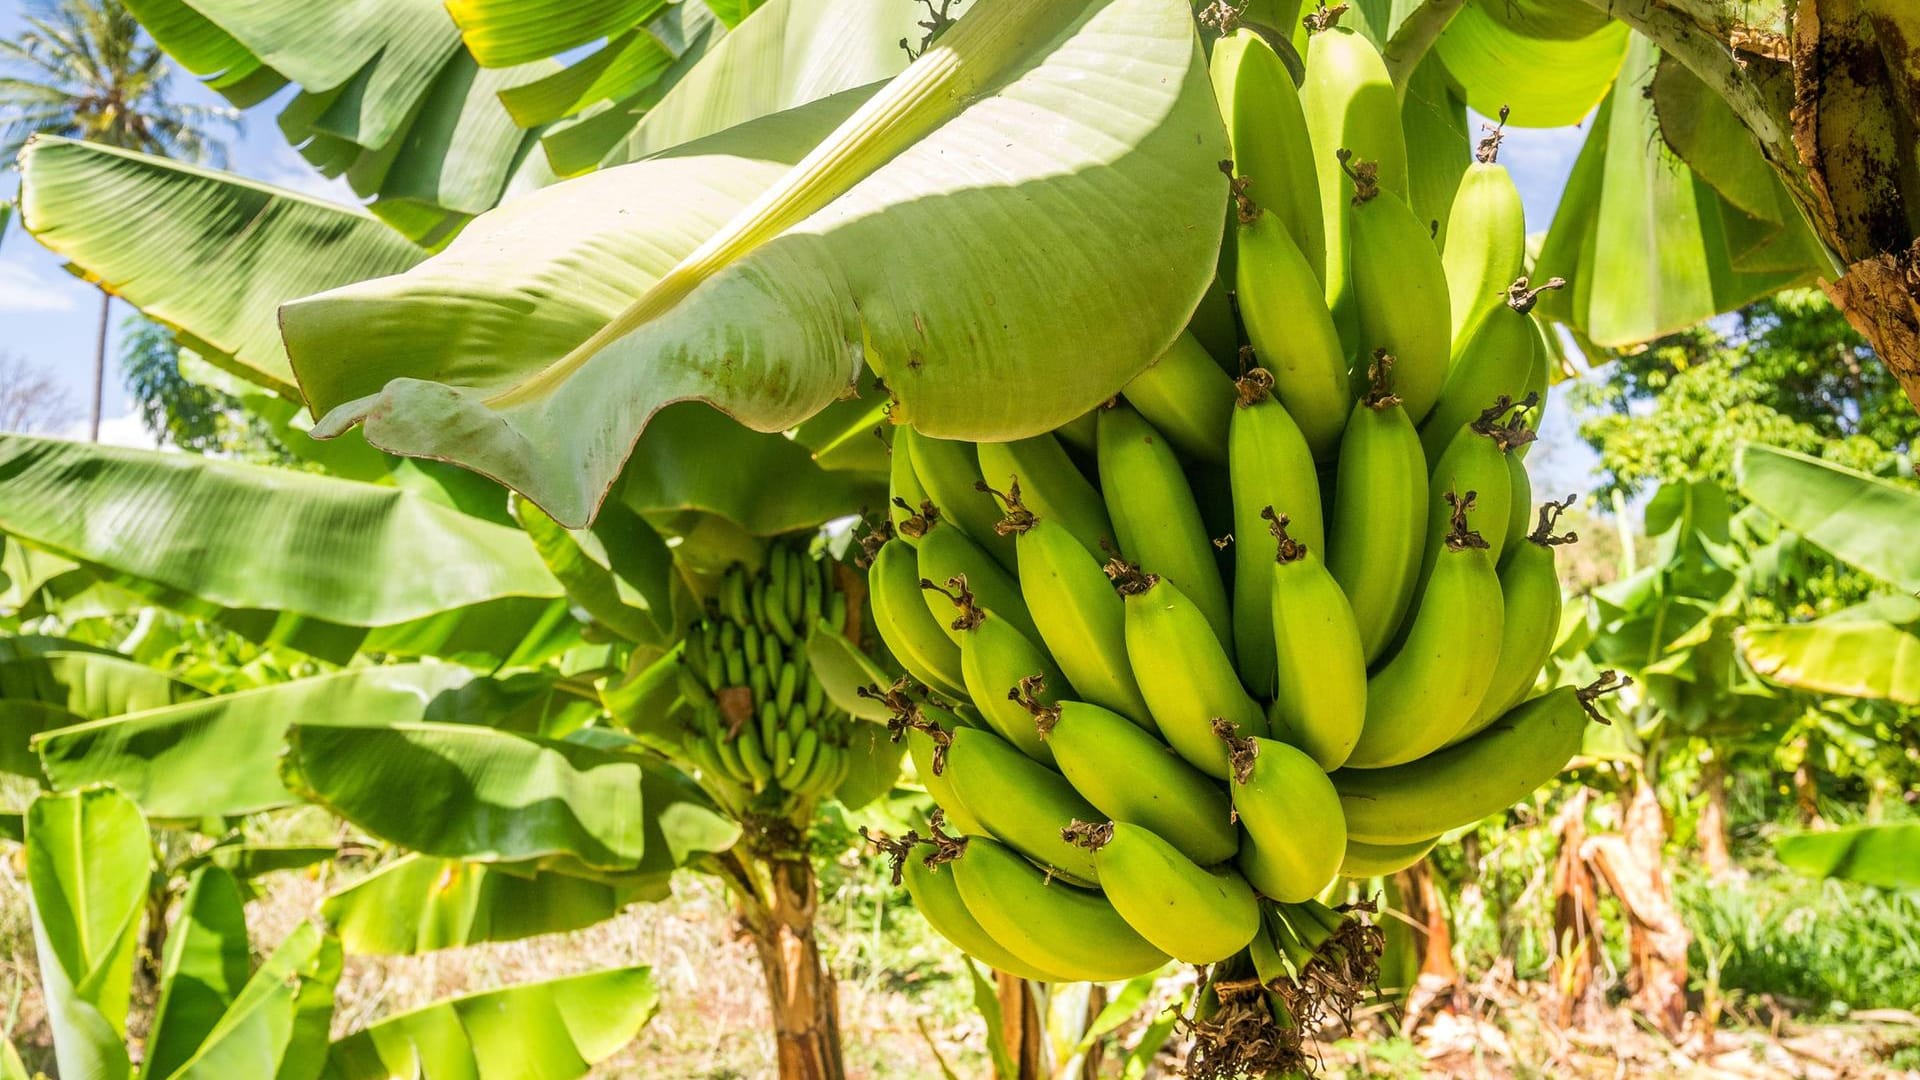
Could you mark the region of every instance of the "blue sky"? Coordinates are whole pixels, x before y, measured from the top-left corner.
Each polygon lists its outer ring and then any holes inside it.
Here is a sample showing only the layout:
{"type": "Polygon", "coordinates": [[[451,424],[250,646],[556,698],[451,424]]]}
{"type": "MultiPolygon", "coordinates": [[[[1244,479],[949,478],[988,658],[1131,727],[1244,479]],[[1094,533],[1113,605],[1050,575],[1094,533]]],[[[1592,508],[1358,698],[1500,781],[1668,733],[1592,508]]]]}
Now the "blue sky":
{"type": "MultiPolygon", "coordinates": [[[[69,391],[76,433],[82,435],[100,293],[65,272],[62,261],[37,245],[15,222],[0,241],[0,352],[10,353],[52,374],[69,391]]],[[[274,122],[279,98],[243,113],[239,133],[231,142],[229,169],[254,179],[345,202],[355,201],[344,182],[321,177],[283,140],[274,122]]],[[[1525,200],[1530,230],[1545,230],[1585,133],[1581,128],[1545,130],[1510,129],[1501,149],[1501,160],[1511,170],[1525,200]]],[[[1550,407],[1541,443],[1528,461],[1544,491],[1584,489],[1594,457],[1575,437],[1562,396],[1550,407]]],[[[116,300],[112,319],[103,438],[137,445],[149,443],[120,387],[114,364],[119,325],[132,309],[116,300]]],[[[221,106],[224,102],[185,73],[175,73],[173,93],[180,100],[221,106]]],[[[0,37],[13,37],[21,28],[21,0],[0,0],[0,37]]],[[[19,181],[10,166],[0,173],[0,197],[11,199],[19,181]]]]}

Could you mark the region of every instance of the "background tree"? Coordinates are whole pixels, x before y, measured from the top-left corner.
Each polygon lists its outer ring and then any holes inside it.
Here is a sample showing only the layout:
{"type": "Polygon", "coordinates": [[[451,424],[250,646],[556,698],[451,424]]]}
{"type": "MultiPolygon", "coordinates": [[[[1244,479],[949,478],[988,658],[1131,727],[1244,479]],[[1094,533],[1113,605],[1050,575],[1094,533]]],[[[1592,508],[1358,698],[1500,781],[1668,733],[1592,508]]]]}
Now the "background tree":
{"type": "Polygon", "coordinates": [[[0,352],[0,431],[29,433],[49,431],[67,420],[71,412],[71,404],[64,389],[43,369],[31,365],[12,354],[0,352]]]}
{"type": "MultiPolygon", "coordinates": [[[[28,7],[27,28],[15,41],[0,41],[0,157],[11,159],[32,134],[51,133],[180,159],[223,165],[226,152],[212,130],[216,126],[236,129],[239,115],[234,110],[175,101],[170,94],[171,65],[118,0],[36,0],[28,7]]],[[[98,441],[111,294],[103,289],[95,348],[89,438],[98,441]]]]}
{"type": "Polygon", "coordinates": [[[143,425],[156,439],[193,452],[216,452],[269,463],[284,463],[291,457],[259,414],[248,411],[240,396],[189,377],[182,372],[181,347],[170,330],[137,313],[122,322],[121,369],[123,384],[133,399],[143,425]]]}

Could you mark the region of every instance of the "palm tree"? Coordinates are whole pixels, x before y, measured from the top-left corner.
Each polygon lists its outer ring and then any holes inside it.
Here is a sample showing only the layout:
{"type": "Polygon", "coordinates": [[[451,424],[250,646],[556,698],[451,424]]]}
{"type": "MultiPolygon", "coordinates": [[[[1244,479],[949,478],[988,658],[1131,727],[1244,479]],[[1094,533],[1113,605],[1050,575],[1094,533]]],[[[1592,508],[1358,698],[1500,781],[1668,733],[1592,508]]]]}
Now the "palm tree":
{"type": "MultiPolygon", "coordinates": [[[[12,158],[28,138],[37,133],[54,134],[193,161],[224,164],[224,146],[208,130],[211,125],[237,126],[238,114],[228,109],[174,101],[169,95],[170,64],[119,0],[35,0],[30,4],[26,30],[14,41],[0,41],[0,160],[12,158]]],[[[111,294],[103,290],[95,349],[90,424],[91,439],[98,441],[111,294]]]]}

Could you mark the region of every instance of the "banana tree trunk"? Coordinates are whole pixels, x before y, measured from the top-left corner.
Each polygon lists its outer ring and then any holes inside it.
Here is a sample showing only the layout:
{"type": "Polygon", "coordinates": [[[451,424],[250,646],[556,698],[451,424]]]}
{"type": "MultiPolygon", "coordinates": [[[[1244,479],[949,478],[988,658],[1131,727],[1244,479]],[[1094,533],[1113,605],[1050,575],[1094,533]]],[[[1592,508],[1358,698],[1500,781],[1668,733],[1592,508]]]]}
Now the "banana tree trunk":
{"type": "Polygon", "coordinates": [[[1457,1011],[1465,1005],[1465,986],[1452,957],[1450,926],[1430,862],[1425,858],[1393,876],[1401,898],[1402,911],[1410,923],[1419,960],[1419,969],[1402,1024],[1403,1033],[1411,1035],[1437,1010],[1457,1011]]]}
{"type": "Polygon", "coordinates": [[[1873,347],[1915,403],[1920,406],[1920,163],[1920,68],[1920,5],[1908,0],[1788,0],[1786,33],[1753,16],[1751,0],[1662,0],[1656,3],[1583,0],[1632,26],[1685,66],[1729,103],[1836,262],[1838,272],[1821,281],[1824,289],[1873,347]]]}
{"type": "Polygon", "coordinates": [[[112,294],[102,290],[93,361],[92,380],[89,414],[89,441],[98,443],[100,435],[104,390],[104,373],[112,294]]]}
{"type": "Polygon", "coordinates": [[[1046,1074],[1043,1056],[1044,1031],[1033,986],[1026,979],[995,971],[996,993],[1002,1019],[1003,1040],[1015,1070],[1014,1076],[999,1076],[996,1080],[1044,1080],[1046,1074]]]}
{"type": "Polygon", "coordinates": [[[782,1080],[846,1080],[838,1023],[837,983],[822,961],[815,932],[817,885],[810,862],[803,857],[766,859],[767,888],[763,895],[740,897],[741,918],[756,947],[765,978],[775,1034],[778,1075],[782,1080]]]}
{"type": "Polygon", "coordinates": [[[1628,980],[1635,1008],[1670,1038],[1679,1039],[1685,1033],[1689,1009],[1686,996],[1690,934],[1673,905],[1663,855],[1666,832],[1663,815],[1651,784],[1641,774],[1626,806],[1620,834],[1591,837],[1583,846],[1583,853],[1621,903],[1627,915],[1630,962],[1628,980]]]}
{"type": "Polygon", "coordinates": [[[1586,841],[1585,816],[1591,792],[1583,787],[1567,802],[1553,822],[1559,845],[1552,876],[1555,945],[1550,981],[1556,991],[1557,1019],[1560,1028],[1585,1028],[1605,1003],[1599,979],[1601,957],[1597,886],[1583,850],[1586,841]]]}
{"type": "Polygon", "coordinates": [[[1705,799],[1698,821],[1697,831],[1702,861],[1711,880],[1720,881],[1734,875],[1734,866],[1730,853],[1727,819],[1727,792],[1728,782],[1724,765],[1719,755],[1710,751],[1702,769],[1701,783],[1705,799]]]}

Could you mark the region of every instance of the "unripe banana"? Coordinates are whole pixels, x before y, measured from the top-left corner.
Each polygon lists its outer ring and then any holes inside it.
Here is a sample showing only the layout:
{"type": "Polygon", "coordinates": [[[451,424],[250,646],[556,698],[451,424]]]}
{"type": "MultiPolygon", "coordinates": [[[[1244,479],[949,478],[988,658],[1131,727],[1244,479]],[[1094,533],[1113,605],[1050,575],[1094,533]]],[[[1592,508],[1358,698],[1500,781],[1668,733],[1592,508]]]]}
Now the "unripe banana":
{"type": "MultiPolygon", "coordinates": [[[[1555,348],[1548,340],[1548,335],[1556,333],[1540,319],[1534,317],[1532,321],[1536,334],[1536,347],[1534,351],[1534,362],[1529,374],[1525,396],[1533,397],[1544,404],[1547,399],[1549,387],[1553,375],[1557,370],[1558,360],[1555,348]]],[[[1544,406],[1535,416],[1533,426],[1537,436],[1545,419],[1544,406]]],[[[1533,444],[1529,442],[1518,447],[1516,451],[1523,458],[1527,455],[1533,444]]]]}
{"type": "Polygon", "coordinates": [[[1522,799],[1558,773],[1579,749],[1589,719],[1602,719],[1591,703],[1599,696],[1629,684],[1608,671],[1587,688],[1560,687],[1516,707],[1476,736],[1415,763],[1378,770],[1343,769],[1332,778],[1344,806],[1349,836],[1375,846],[1407,844],[1480,821],[1522,799]]]}
{"type": "Polygon", "coordinates": [[[1348,757],[1359,738],[1366,715],[1367,671],[1360,634],[1346,597],[1313,550],[1290,535],[1288,517],[1267,510],[1278,552],[1271,566],[1271,638],[1275,646],[1277,683],[1274,703],[1269,715],[1273,736],[1306,751],[1324,771],[1337,769],[1348,757]]]}
{"type": "Polygon", "coordinates": [[[1219,736],[1223,748],[1230,748],[1232,769],[1230,795],[1244,835],[1236,863],[1247,879],[1263,896],[1287,904],[1315,897],[1335,877],[1344,856],[1347,835],[1339,797],[1324,772],[1302,751],[1271,739],[1234,737],[1223,728],[1219,736]]]}
{"type": "Polygon", "coordinates": [[[1531,478],[1522,457],[1516,452],[1508,454],[1507,461],[1510,480],[1510,509],[1505,541],[1501,548],[1502,554],[1496,565],[1503,566],[1511,559],[1514,551],[1530,533],[1533,525],[1532,512],[1533,503],[1531,478]]]}
{"type": "Polygon", "coordinates": [[[1348,599],[1369,665],[1394,639],[1415,594],[1421,568],[1428,513],[1427,466],[1416,431],[1390,387],[1391,354],[1377,354],[1370,367],[1370,390],[1357,404],[1341,441],[1326,565],[1348,599]]]}
{"type": "Polygon", "coordinates": [[[1019,563],[1020,587],[1028,609],[1040,631],[1041,641],[1079,697],[1118,712],[1145,729],[1153,730],[1152,718],[1126,658],[1124,603],[1112,588],[1097,558],[1062,527],[1027,510],[1017,489],[1009,491],[1009,514],[1002,526],[1015,534],[1019,563]]]}
{"type": "Polygon", "coordinates": [[[961,727],[951,732],[944,762],[936,758],[933,767],[950,778],[951,790],[992,836],[1073,881],[1092,884],[1098,878],[1091,854],[1061,838],[1059,831],[1076,820],[1093,820],[1098,813],[1057,773],[1027,757],[992,731],[961,727]]]}
{"type": "MultiPolygon", "coordinates": [[[[1121,394],[1154,428],[1164,434],[1184,456],[1201,463],[1215,465],[1225,463],[1227,423],[1235,396],[1232,381],[1192,333],[1183,332],[1166,353],[1124,387],[1121,394]]],[[[1092,543],[1077,529],[1074,534],[1092,550],[1098,550],[1098,536],[1092,543]]],[[[1028,499],[1038,513],[1047,514],[1046,504],[1036,498],[1028,499]]]]}
{"type": "Polygon", "coordinates": [[[970,698],[990,727],[1032,759],[1050,765],[1054,762],[1052,752],[1040,738],[1029,713],[1012,698],[1028,679],[1041,679],[1052,689],[1049,694],[1071,694],[1071,687],[1050,656],[1017,629],[991,611],[977,606],[964,578],[956,578],[948,583],[956,614],[954,623],[962,627],[962,670],[970,698]]]}
{"type": "Polygon", "coordinates": [[[1326,243],[1321,194],[1316,176],[1316,163],[1299,92],[1281,58],[1257,32],[1242,28],[1214,42],[1208,70],[1228,129],[1235,174],[1247,181],[1247,194],[1277,220],[1305,256],[1317,279],[1324,283],[1326,243]]]}
{"type": "Polygon", "coordinates": [[[1453,528],[1441,543],[1438,560],[1419,598],[1400,651],[1368,681],[1366,718],[1360,739],[1347,761],[1347,768],[1377,769],[1419,759],[1445,744],[1467,724],[1492,681],[1498,664],[1504,621],[1499,579],[1486,549],[1488,543],[1467,525],[1473,494],[1462,497],[1448,491],[1444,502],[1453,509],[1453,528]]]}
{"type": "Polygon", "coordinates": [[[1363,879],[1388,876],[1413,865],[1426,856],[1438,842],[1437,836],[1402,844],[1380,845],[1366,843],[1349,837],[1345,856],[1339,872],[1340,877],[1350,879],[1363,879]]]}
{"type": "Polygon", "coordinates": [[[995,940],[968,911],[957,887],[955,873],[947,867],[928,867],[924,859],[915,854],[908,854],[901,865],[902,878],[915,906],[934,929],[964,952],[993,968],[1024,979],[1046,982],[1070,981],[1061,976],[1045,972],[1022,960],[995,940]]]}
{"type": "MultiPolygon", "coordinates": [[[[1114,531],[1100,492],[1083,475],[1056,438],[1049,434],[1012,442],[978,444],[980,466],[986,473],[986,489],[1004,516],[1008,489],[1017,485],[1023,503],[1034,512],[1057,522],[1091,550],[1098,550],[1102,541],[1110,542],[1114,531]]],[[[1003,520],[995,523],[996,534],[1012,538],[1003,520]]]]}
{"type": "Polygon", "coordinates": [[[1357,316],[1360,350],[1364,355],[1381,348],[1396,357],[1395,387],[1410,418],[1418,425],[1434,406],[1448,376],[1450,360],[1449,305],[1445,274],[1427,224],[1418,220],[1401,195],[1379,188],[1375,163],[1344,155],[1341,164],[1354,170],[1356,192],[1349,213],[1348,276],[1357,316]]]}
{"type": "Polygon", "coordinates": [[[1295,537],[1314,551],[1321,550],[1324,543],[1320,490],[1312,453],[1286,408],[1267,394],[1272,376],[1258,367],[1238,381],[1239,397],[1230,428],[1229,474],[1233,508],[1234,561],[1233,640],[1241,678],[1254,695],[1271,699],[1275,691],[1274,609],[1273,600],[1274,550],[1267,541],[1266,511],[1274,506],[1289,515],[1295,537]]]}
{"type": "Polygon", "coordinates": [[[1307,44],[1301,100],[1312,150],[1326,236],[1326,298],[1349,354],[1381,346],[1382,342],[1361,342],[1348,273],[1350,199],[1354,192],[1334,154],[1341,149],[1351,150],[1359,159],[1375,162],[1377,183],[1403,200],[1408,196],[1408,165],[1398,95],[1379,53],[1363,36],[1349,29],[1329,27],[1312,34],[1307,44]]]}
{"type": "Polygon", "coordinates": [[[1080,824],[1067,830],[1078,841],[1093,850],[1107,900],[1129,925],[1157,949],[1184,963],[1207,964],[1222,960],[1242,950],[1260,929],[1260,910],[1251,886],[1234,870],[1202,868],[1164,839],[1142,826],[1122,822],[1080,824]]]}
{"type": "Polygon", "coordinates": [[[733,742],[739,753],[742,764],[751,779],[751,788],[758,793],[772,780],[772,764],[759,738],[757,725],[751,721],[742,725],[733,742]]]}
{"type": "MultiPolygon", "coordinates": [[[[1421,426],[1422,443],[1431,460],[1437,460],[1460,428],[1476,420],[1491,402],[1503,397],[1514,402],[1524,401],[1537,358],[1538,336],[1531,317],[1504,304],[1481,320],[1475,337],[1461,348],[1436,405],[1421,426]]],[[[1522,277],[1515,287],[1525,285],[1522,277]]]]}
{"type": "Polygon", "coordinates": [[[1097,426],[1096,409],[1083,414],[1056,429],[1053,434],[1074,452],[1090,460],[1094,455],[1096,448],[1096,430],[1097,426]]]}
{"type": "Polygon", "coordinates": [[[874,624],[889,651],[913,677],[943,696],[958,698],[966,696],[959,649],[922,595],[917,553],[898,537],[886,542],[875,554],[868,569],[868,584],[874,624]]]}
{"type": "Polygon", "coordinates": [[[1198,607],[1223,647],[1230,646],[1232,630],[1227,595],[1197,502],[1170,444],[1129,406],[1121,404],[1100,413],[1098,433],[1099,472],[1104,482],[1103,492],[1122,554],[1146,570],[1172,581],[1198,607]]]}
{"type": "Polygon", "coordinates": [[[974,445],[963,441],[936,439],[902,427],[895,441],[909,443],[909,455],[917,477],[943,518],[988,553],[1004,569],[1011,570],[1015,564],[1012,541],[994,531],[1000,515],[992,497],[977,486],[983,481],[974,445]]]}
{"type": "Polygon", "coordinates": [[[1280,223],[1253,203],[1242,203],[1242,212],[1252,217],[1236,228],[1238,251],[1236,296],[1240,314],[1256,359],[1273,374],[1273,388],[1299,426],[1316,456],[1329,456],[1336,446],[1352,400],[1345,344],[1316,287],[1319,281],[1301,248],[1280,223]]]}
{"type": "Polygon", "coordinates": [[[1505,545],[1511,520],[1512,478],[1507,459],[1512,447],[1533,436],[1518,420],[1511,427],[1501,423],[1504,402],[1483,411],[1481,419],[1458,430],[1431,469],[1420,582],[1428,580],[1454,526],[1455,513],[1444,497],[1449,492],[1475,492],[1466,523],[1486,541],[1489,559],[1496,567],[1505,545]]]}
{"type": "Polygon", "coordinates": [[[952,716],[929,706],[920,706],[910,719],[930,722],[910,724],[905,727],[904,736],[916,776],[955,827],[969,835],[986,835],[987,828],[965,805],[954,790],[945,766],[945,755],[950,733],[959,725],[952,716]]]}
{"type": "Polygon", "coordinates": [[[1228,754],[1214,730],[1217,718],[1234,725],[1241,734],[1264,735],[1268,728],[1262,708],[1244,690],[1229,654],[1209,632],[1206,618],[1176,585],[1128,566],[1110,567],[1125,603],[1128,660],[1163,739],[1182,757],[1205,774],[1224,780],[1229,774],[1228,754]]]}
{"type": "Polygon", "coordinates": [[[1496,162],[1499,134],[1497,128],[1478,148],[1476,161],[1468,166],[1456,190],[1448,215],[1443,261],[1451,309],[1451,338],[1457,354],[1461,344],[1471,340],[1482,320],[1506,300],[1508,285],[1523,272],[1526,244],[1524,207],[1519,193],[1507,169],[1496,162]]]}
{"type": "Polygon", "coordinates": [[[1532,690],[1540,672],[1554,646],[1563,606],[1553,547],[1576,541],[1576,534],[1555,535],[1552,530],[1560,513],[1573,503],[1573,496],[1562,502],[1548,502],[1540,508],[1538,529],[1515,545],[1499,569],[1504,611],[1501,653],[1494,677],[1469,723],[1453,738],[1456,743],[1477,733],[1521,702],[1532,690]]]}
{"type": "Polygon", "coordinates": [[[1113,820],[1140,825],[1160,835],[1194,861],[1209,866],[1232,857],[1240,844],[1227,795],[1218,784],[1169,751],[1165,745],[1120,715],[1096,705],[1066,700],[1050,707],[1029,699],[1029,706],[1062,774],[1101,814],[1113,820]]]}
{"type": "Polygon", "coordinates": [[[1059,973],[1064,981],[1112,981],[1132,978],[1162,967],[1170,959],[1132,929],[1100,892],[1069,886],[1026,861],[1011,848],[984,837],[967,838],[964,852],[949,863],[967,910],[994,940],[1034,967],[1059,973]]]}
{"type": "MultiPolygon", "coordinates": [[[[980,606],[988,608],[1017,627],[1032,640],[1038,640],[1037,629],[1021,598],[1020,589],[1013,576],[963,533],[942,518],[936,520],[922,535],[917,550],[917,563],[921,580],[944,583],[956,577],[965,577],[980,606]]],[[[961,643],[962,631],[953,626],[954,614],[952,601],[938,592],[922,589],[923,603],[956,647],[961,643]]]]}
{"type": "Polygon", "coordinates": [[[920,481],[912,463],[911,428],[901,427],[896,429],[891,445],[889,469],[889,517],[895,535],[911,546],[915,544],[937,513],[924,486],[920,481]]]}
{"type": "Polygon", "coordinates": [[[790,791],[794,790],[804,781],[816,758],[819,746],[819,733],[810,727],[803,730],[795,742],[790,761],[780,783],[790,791]]]}

